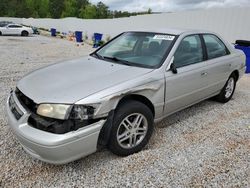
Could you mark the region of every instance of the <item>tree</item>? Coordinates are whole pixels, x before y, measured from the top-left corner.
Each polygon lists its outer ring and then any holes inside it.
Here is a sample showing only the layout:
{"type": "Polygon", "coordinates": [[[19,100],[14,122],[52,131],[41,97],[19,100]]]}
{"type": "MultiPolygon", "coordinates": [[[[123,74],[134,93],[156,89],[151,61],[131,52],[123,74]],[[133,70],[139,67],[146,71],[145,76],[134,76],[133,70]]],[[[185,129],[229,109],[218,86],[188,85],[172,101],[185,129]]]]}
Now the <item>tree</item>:
{"type": "Polygon", "coordinates": [[[62,13],[62,16],[60,17],[77,17],[77,1],[75,0],[64,0],[64,9],[62,13]]]}
{"type": "Polygon", "coordinates": [[[64,3],[61,2],[61,0],[50,0],[49,7],[50,13],[53,19],[54,18],[60,18],[64,9],[64,3]]]}
{"type": "Polygon", "coordinates": [[[6,0],[1,0],[0,3],[0,16],[7,16],[8,8],[8,2],[10,1],[6,0]]]}
{"type": "Polygon", "coordinates": [[[90,4],[88,5],[84,8],[82,8],[79,16],[81,18],[87,19],[91,19],[96,18],[97,14],[97,9],[95,5],[90,4]]]}
{"type": "Polygon", "coordinates": [[[49,17],[50,13],[49,15],[49,0],[40,0],[39,3],[40,1],[40,5],[38,10],[39,16],[39,17],[44,18],[49,17]]]}
{"type": "Polygon", "coordinates": [[[89,0],[75,0],[77,1],[76,5],[77,9],[77,17],[81,17],[80,14],[87,5],[91,5],[90,4],[89,0]]]}
{"type": "MultiPolygon", "coordinates": [[[[16,16],[18,6],[17,5],[17,0],[10,0],[2,3],[4,3],[6,5],[4,6],[5,10],[5,16],[13,17],[16,16]]],[[[24,3],[22,0],[20,4],[22,5],[24,3]]],[[[20,5],[19,7],[21,7],[20,5]]]]}
{"type": "Polygon", "coordinates": [[[95,17],[99,19],[104,18],[108,18],[108,9],[109,7],[104,4],[105,3],[99,2],[98,3],[96,7],[98,7],[96,9],[97,13],[97,17],[95,17]]]}
{"type": "Polygon", "coordinates": [[[38,17],[38,14],[36,8],[35,0],[24,0],[24,3],[20,3],[20,5],[17,9],[17,16],[20,17],[38,17]]]}
{"type": "Polygon", "coordinates": [[[89,0],[76,0],[77,4],[76,2],[77,9],[85,8],[86,6],[90,4],[89,0]]]}
{"type": "Polygon", "coordinates": [[[132,15],[150,14],[153,12],[149,7],[148,11],[140,12],[131,12],[113,11],[109,10],[109,7],[102,2],[98,2],[97,5],[90,3],[89,0],[0,0],[0,16],[18,17],[22,17],[26,18],[30,17],[37,18],[41,17],[42,18],[50,17],[54,18],[69,17],[79,17],[88,19],[92,19],[96,18],[100,19],[109,18],[128,17],[132,15]]]}

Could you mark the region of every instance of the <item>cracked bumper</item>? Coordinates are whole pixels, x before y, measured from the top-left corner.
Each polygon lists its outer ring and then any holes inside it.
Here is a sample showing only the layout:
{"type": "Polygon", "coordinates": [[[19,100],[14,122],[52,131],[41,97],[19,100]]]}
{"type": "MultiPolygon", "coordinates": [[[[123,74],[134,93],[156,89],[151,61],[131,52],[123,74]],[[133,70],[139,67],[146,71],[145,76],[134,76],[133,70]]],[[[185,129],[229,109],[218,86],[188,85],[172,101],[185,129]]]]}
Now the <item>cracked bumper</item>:
{"type": "Polygon", "coordinates": [[[14,94],[13,95],[14,101],[23,113],[22,117],[18,121],[10,109],[9,102],[9,98],[8,98],[6,106],[7,115],[9,124],[12,129],[26,152],[32,156],[43,161],[54,164],[62,164],[70,162],[88,155],[95,152],[97,149],[97,144],[100,131],[102,127],[106,120],[100,120],[100,121],[74,131],[63,134],[55,134],[39,130],[32,127],[27,123],[28,118],[30,114],[25,110],[19,102],[14,94]]]}

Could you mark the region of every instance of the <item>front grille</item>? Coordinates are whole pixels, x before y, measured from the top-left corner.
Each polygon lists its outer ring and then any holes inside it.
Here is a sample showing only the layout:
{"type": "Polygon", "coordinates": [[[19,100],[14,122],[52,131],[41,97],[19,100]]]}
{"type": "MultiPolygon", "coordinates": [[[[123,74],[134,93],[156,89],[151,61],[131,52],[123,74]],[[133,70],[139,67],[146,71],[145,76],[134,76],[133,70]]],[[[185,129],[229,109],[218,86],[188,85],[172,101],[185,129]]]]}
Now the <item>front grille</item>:
{"type": "Polygon", "coordinates": [[[36,112],[37,106],[37,104],[32,100],[26,96],[17,88],[16,87],[15,93],[19,101],[25,109],[30,110],[28,111],[36,112]]]}
{"type": "Polygon", "coordinates": [[[23,115],[23,113],[17,105],[13,97],[13,96],[12,92],[9,99],[9,107],[11,111],[17,120],[19,120],[23,115]]]}

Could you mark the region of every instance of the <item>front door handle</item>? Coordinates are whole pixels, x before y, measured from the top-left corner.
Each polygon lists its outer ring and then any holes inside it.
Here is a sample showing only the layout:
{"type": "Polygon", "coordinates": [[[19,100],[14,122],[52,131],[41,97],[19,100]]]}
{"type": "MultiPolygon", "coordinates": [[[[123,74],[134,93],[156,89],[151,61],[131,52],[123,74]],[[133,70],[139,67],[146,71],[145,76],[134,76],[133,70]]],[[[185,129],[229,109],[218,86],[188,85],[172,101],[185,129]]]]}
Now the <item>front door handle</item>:
{"type": "Polygon", "coordinates": [[[201,76],[207,76],[208,73],[207,72],[203,72],[202,71],[201,76]]]}

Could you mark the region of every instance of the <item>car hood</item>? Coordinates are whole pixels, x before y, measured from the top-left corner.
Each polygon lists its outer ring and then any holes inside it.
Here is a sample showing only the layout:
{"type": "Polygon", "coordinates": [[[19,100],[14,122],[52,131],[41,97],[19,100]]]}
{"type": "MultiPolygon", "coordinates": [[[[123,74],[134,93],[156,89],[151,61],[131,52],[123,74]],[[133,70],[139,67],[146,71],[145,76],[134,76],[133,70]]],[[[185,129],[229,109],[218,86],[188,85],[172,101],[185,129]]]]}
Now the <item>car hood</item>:
{"type": "Polygon", "coordinates": [[[31,99],[37,104],[42,103],[63,103],[72,104],[90,95],[113,86],[137,77],[152,71],[152,69],[148,69],[144,68],[128,66],[96,59],[96,58],[90,56],[82,58],[52,65],[35,71],[27,75],[18,82],[17,86],[20,91],[25,95],[31,99]]]}

